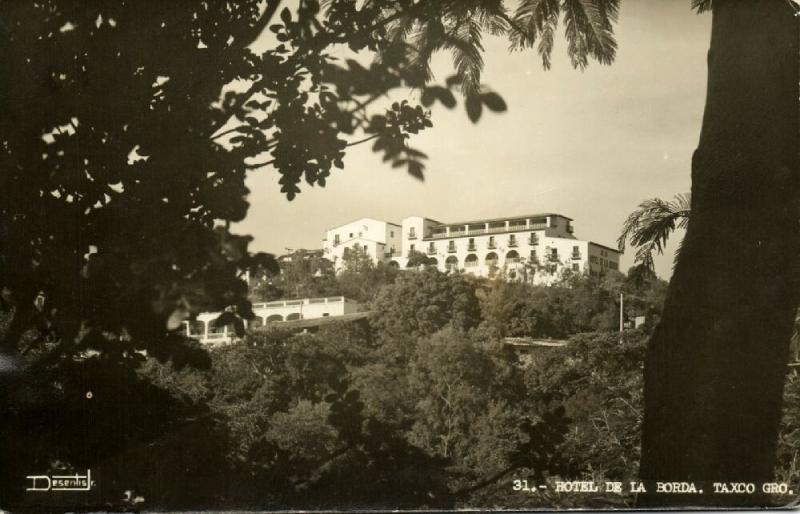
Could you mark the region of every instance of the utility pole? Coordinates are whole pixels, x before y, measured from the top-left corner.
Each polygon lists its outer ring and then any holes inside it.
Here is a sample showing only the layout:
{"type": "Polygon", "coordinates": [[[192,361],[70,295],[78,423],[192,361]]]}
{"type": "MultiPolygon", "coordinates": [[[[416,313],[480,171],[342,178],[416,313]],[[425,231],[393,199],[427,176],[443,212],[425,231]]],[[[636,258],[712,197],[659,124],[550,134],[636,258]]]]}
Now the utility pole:
{"type": "Polygon", "coordinates": [[[624,326],[623,314],[624,312],[624,295],[621,291],[620,296],[620,304],[619,321],[620,343],[621,345],[622,343],[622,337],[624,326]]]}

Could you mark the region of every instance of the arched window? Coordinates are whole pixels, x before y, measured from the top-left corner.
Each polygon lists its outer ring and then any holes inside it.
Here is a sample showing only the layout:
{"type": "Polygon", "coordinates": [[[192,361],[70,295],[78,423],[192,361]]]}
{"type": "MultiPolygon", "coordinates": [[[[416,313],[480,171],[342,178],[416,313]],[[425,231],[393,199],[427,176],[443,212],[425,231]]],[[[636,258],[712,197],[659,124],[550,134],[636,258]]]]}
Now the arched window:
{"type": "Polygon", "coordinates": [[[515,264],[519,263],[520,259],[518,252],[516,250],[512,250],[507,253],[506,258],[506,264],[515,264]]]}
{"type": "Polygon", "coordinates": [[[490,267],[494,267],[498,266],[498,262],[499,260],[498,256],[495,252],[491,252],[486,255],[485,261],[486,265],[490,267]]]}
{"type": "Polygon", "coordinates": [[[438,267],[438,260],[435,258],[431,257],[429,258],[428,259],[427,266],[432,267],[438,267]]]}
{"type": "Polygon", "coordinates": [[[284,320],[282,315],[278,314],[274,314],[267,317],[267,323],[271,322],[282,321],[284,320]]]}
{"type": "Polygon", "coordinates": [[[286,316],[286,321],[290,321],[297,320],[301,319],[301,314],[299,313],[291,313],[286,316]]]}
{"type": "Polygon", "coordinates": [[[450,255],[446,260],[445,263],[445,267],[447,271],[454,271],[458,269],[458,258],[455,256],[450,255]]]}
{"type": "Polygon", "coordinates": [[[467,267],[475,267],[478,265],[479,261],[478,256],[474,254],[470,254],[466,257],[464,266],[467,267]]]}
{"type": "Polygon", "coordinates": [[[397,261],[392,260],[392,261],[389,262],[388,265],[394,268],[399,268],[399,265],[397,261]]]}

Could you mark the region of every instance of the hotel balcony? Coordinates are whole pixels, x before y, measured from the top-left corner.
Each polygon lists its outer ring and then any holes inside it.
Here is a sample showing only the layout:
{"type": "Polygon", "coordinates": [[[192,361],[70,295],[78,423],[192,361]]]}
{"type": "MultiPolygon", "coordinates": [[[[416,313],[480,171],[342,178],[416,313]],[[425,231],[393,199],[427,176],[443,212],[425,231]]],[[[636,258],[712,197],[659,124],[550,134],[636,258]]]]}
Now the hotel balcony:
{"type": "MultiPolygon", "coordinates": [[[[442,227],[438,227],[427,234],[424,239],[442,239],[469,236],[477,236],[491,234],[518,232],[522,232],[534,230],[542,230],[548,228],[547,223],[538,222],[527,224],[521,223],[505,225],[505,223],[501,224],[495,224],[489,223],[488,226],[478,228],[471,226],[468,231],[464,226],[451,227],[449,233],[442,227]]],[[[410,235],[408,239],[413,239],[410,235]]]]}
{"type": "Polygon", "coordinates": [[[531,237],[527,239],[527,241],[528,245],[532,246],[536,246],[538,243],[538,238],[536,237],[531,237]]]}
{"type": "Polygon", "coordinates": [[[472,244],[468,245],[468,251],[472,251],[471,252],[477,251],[477,248],[475,244],[472,244]]]}
{"type": "Polygon", "coordinates": [[[429,247],[427,250],[427,255],[436,255],[436,248],[434,247],[429,247]]]}
{"type": "Polygon", "coordinates": [[[447,250],[448,253],[455,253],[457,252],[457,248],[454,246],[449,246],[447,250]]]}
{"type": "Polygon", "coordinates": [[[580,252],[572,252],[571,257],[574,260],[580,260],[582,257],[580,252]]]}
{"type": "Polygon", "coordinates": [[[518,246],[518,242],[515,240],[511,240],[508,242],[508,246],[511,247],[516,247],[518,246]]]}
{"type": "Polygon", "coordinates": [[[490,242],[487,244],[487,248],[490,249],[496,249],[497,247],[495,242],[490,242]]]}

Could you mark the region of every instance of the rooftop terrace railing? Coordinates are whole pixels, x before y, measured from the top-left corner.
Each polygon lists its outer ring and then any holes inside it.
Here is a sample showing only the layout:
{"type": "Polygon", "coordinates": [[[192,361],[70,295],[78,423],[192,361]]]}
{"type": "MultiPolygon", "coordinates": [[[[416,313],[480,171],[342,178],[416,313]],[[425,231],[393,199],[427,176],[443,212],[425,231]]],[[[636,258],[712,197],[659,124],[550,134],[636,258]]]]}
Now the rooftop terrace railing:
{"type": "Polygon", "coordinates": [[[310,298],[294,300],[288,300],[265,302],[256,303],[252,304],[252,308],[261,310],[265,309],[289,307],[307,304],[338,303],[344,302],[345,298],[342,296],[336,296],[332,297],[310,298]]]}
{"type": "Polygon", "coordinates": [[[467,230],[463,229],[457,230],[450,230],[449,234],[440,229],[435,232],[431,232],[425,237],[429,239],[444,239],[453,237],[470,236],[489,234],[494,234],[508,232],[515,232],[547,229],[547,223],[533,223],[529,225],[521,224],[506,226],[502,226],[467,230]]]}

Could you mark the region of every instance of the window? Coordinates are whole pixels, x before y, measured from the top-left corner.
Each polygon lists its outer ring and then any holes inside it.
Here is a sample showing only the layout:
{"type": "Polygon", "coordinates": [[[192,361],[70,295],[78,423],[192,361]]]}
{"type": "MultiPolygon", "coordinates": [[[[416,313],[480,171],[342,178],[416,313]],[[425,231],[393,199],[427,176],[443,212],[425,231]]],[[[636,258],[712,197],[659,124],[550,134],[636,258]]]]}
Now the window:
{"type": "Polygon", "coordinates": [[[436,253],[435,246],[433,242],[431,242],[430,244],[429,242],[428,253],[430,254],[434,254],[436,253]]]}
{"type": "Polygon", "coordinates": [[[416,238],[416,234],[415,227],[410,227],[409,230],[408,235],[409,239],[413,239],[416,238]]]}
{"type": "Polygon", "coordinates": [[[414,244],[410,244],[409,249],[409,253],[414,252],[415,250],[415,246],[414,244]]]}
{"type": "Polygon", "coordinates": [[[490,235],[488,243],[488,248],[493,249],[495,248],[495,237],[490,235]]]}
{"type": "Polygon", "coordinates": [[[448,247],[448,251],[451,252],[455,252],[456,250],[455,243],[454,241],[450,241],[448,247]]]}
{"type": "Polygon", "coordinates": [[[394,235],[394,231],[390,231],[390,237],[392,237],[393,239],[394,235]]]}
{"type": "Polygon", "coordinates": [[[352,239],[354,237],[352,232],[351,234],[350,232],[349,237],[350,238],[352,239]]]}
{"type": "Polygon", "coordinates": [[[323,314],[322,312],[322,317],[326,317],[330,316],[330,313],[326,312],[324,312],[323,314]]]}
{"type": "Polygon", "coordinates": [[[530,235],[529,240],[529,244],[532,246],[538,244],[538,237],[536,233],[534,232],[533,231],[530,235]]]}
{"type": "Polygon", "coordinates": [[[334,237],[334,244],[337,245],[340,243],[340,238],[339,234],[335,234],[334,237]]]}
{"type": "Polygon", "coordinates": [[[474,251],[475,249],[475,239],[470,237],[468,245],[468,250],[470,251],[474,251]]]}
{"type": "Polygon", "coordinates": [[[577,263],[573,263],[572,266],[572,270],[575,272],[579,272],[580,270],[580,265],[577,263]]]}
{"type": "Polygon", "coordinates": [[[509,246],[513,246],[512,247],[517,245],[516,237],[514,234],[510,234],[512,235],[509,235],[509,246]]]}
{"type": "Polygon", "coordinates": [[[556,258],[558,258],[558,249],[556,248],[552,248],[551,251],[551,257],[556,258]]]}

